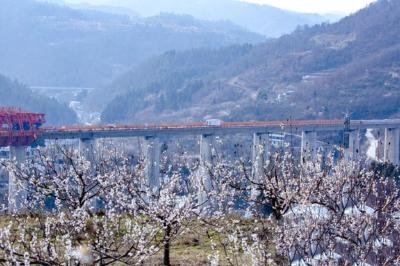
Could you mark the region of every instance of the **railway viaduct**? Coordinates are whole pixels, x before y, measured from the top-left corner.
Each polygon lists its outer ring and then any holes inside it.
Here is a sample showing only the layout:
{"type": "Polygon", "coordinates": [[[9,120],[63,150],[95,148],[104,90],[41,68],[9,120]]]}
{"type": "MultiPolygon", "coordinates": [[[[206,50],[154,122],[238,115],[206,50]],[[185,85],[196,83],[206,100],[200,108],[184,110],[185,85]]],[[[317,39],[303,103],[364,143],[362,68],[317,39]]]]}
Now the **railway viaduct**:
{"type": "MultiPolygon", "coordinates": [[[[10,146],[10,158],[20,163],[25,160],[27,147],[35,141],[78,139],[80,152],[91,161],[93,157],[93,150],[96,139],[138,137],[144,138],[146,144],[144,153],[147,164],[146,170],[149,186],[156,187],[160,186],[159,164],[161,145],[160,139],[181,136],[197,135],[201,137],[199,150],[200,156],[200,163],[204,166],[212,161],[212,137],[222,135],[245,134],[252,135],[253,139],[252,149],[253,179],[261,175],[264,157],[270,152],[269,134],[278,132],[301,134],[301,161],[315,161],[317,154],[317,132],[344,132],[345,140],[345,159],[358,159],[360,147],[360,131],[368,129],[379,129],[385,131],[384,144],[384,162],[399,164],[400,130],[400,119],[374,120],[291,120],[256,122],[224,122],[216,120],[199,123],[177,124],[131,125],[107,125],[85,126],[51,127],[40,127],[44,120],[44,114],[32,114],[15,110],[0,111],[0,147],[10,146]]],[[[13,176],[9,176],[9,196],[13,197],[15,189],[13,176]]],[[[18,201],[14,198],[8,200],[14,204],[9,209],[18,209],[18,201]]],[[[209,184],[208,177],[204,175],[203,184],[209,184]]]]}

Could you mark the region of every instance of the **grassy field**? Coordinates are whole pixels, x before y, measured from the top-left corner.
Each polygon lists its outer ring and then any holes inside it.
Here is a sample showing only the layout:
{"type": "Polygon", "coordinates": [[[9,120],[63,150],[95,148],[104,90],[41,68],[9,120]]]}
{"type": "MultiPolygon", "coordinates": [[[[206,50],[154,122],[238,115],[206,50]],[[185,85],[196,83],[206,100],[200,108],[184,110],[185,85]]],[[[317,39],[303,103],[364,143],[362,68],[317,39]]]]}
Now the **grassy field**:
{"type": "MultiPolygon", "coordinates": [[[[223,266],[228,265],[251,265],[251,261],[249,257],[244,256],[243,253],[236,257],[236,261],[233,261],[233,258],[231,250],[232,247],[228,244],[225,250],[221,243],[225,243],[229,236],[229,228],[224,228],[223,232],[218,232],[211,226],[209,226],[207,221],[205,222],[194,222],[190,230],[188,230],[179,236],[172,242],[171,251],[171,259],[172,265],[178,266],[210,265],[209,255],[218,251],[219,255],[219,265],[223,266]],[[216,245],[215,250],[212,249],[211,239],[213,239],[216,245]],[[232,264],[228,262],[227,257],[234,263],[232,264]]],[[[255,227],[261,228],[262,227],[260,222],[255,222],[252,220],[240,220],[239,223],[242,229],[251,233],[255,227]]],[[[151,261],[146,262],[146,266],[155,265],[162,265],[162,249],[151,261]]],[[[275,254],[275,251],[271,243],[266,245],[266,248],[270,254],[275,254]]],[[[232,222],[234,220],[238,221],[238,218],[232,218],[232,222]]],[[[218,222],[212,221],[213,225],[218,222]]]]}
{"type": "MultiPolygon", "coordinates": [[[[222,221],[209,220],[205,221],[193,220],[185,231],[173,239],[170,249],[171,261],[171,265],[178,266],[210,265],[210,254],[215,254],[217,251],[219,255],[219,266],[232,265],[228,262],[227,257],[232,258],[231,246],[227,245],[225,248],[221,243],[226,243],[231,229],[229,225],[234,224],[229,222],[224,221],[225,226],[219,223],[222,221]],[[218,232],[217,227],[224,228],[218,232]],[[215,245],[213,249],[212,240],[215,245]]],[[[245,231],[249,232],[257,226],[260,226],[260,223],[256,223],[251,220],[238,220],[238,218],[232,217],[231,220],[236,222],[245,231]]],[[[161,250],[144,263],[145,266],[162,265],[163,259],[163,250],[161,250]]],[[[233,265],[251,265],[250,259],[247,257],[240,251],[238,256],[234,257],[238,260],[233,265]]],[[[0,227],[6,226],[10,220],[8,216],[0,216],[0,227]]],[[[36,226],[33,218],[24,218],[29,226],[28,228],[32,229],[36,226]]],[[[271,245],[268,249],[273,255],[275,253],[271,245]]],[[[125,265],[119,263],[115,266],[125,265]]]]}

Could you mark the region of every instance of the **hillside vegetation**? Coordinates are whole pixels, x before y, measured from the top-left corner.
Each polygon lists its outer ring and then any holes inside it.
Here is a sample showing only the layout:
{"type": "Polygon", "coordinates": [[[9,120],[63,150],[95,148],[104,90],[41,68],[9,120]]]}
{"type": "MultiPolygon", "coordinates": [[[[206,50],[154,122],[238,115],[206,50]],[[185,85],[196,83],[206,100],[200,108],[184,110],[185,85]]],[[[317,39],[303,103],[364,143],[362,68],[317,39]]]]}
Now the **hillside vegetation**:
{"type": "Polygon", "coordinates": [[[253,47],[247,45],[242,46],[235,46],[213,50],[196,50],[179,53],[174,51],[166,53],[160,57],[156,57],[150,60],[129,72],[118,79],[110,86],[95,92],[96,96],[89,97],[97,103],[101,102],[102,104],[114,96],[122,93],[122,95],[117,96],[107,107],[103,113],[102,119],[107,122],[120,121],[124,121],[133,114],[137,114],[136,118],[142,117],[141,121],[148,119],[152,119],[155,114],[159,115],[159,119],[168,112],[173,111],[182,111],[189,107],[192,102],[196,100],[197,94],[208,90],[207,85],[215,79],[214,73],[249,53],[253,47]],[[103,97],[107,94],[107,98],[103,97]]]}
{"type": "Polygon", "coordinates": [[[56,100],[36,95],[28,88],[24,85],[16,81],[14,81],[0,74],[0,107],[16,107],[24,110],[43,113],[46,113],[46,124],[56,125],[65,124],[72,124],[77,122],[76,114],[68,106],[60,104],[56,100]]]}
{"type": "Polygon", "coordinates": [[[264,37],[246,30],[229,22],[213,22],[197,20],[189,16],[180,16],[169,14],[162,14],[154,17],[144,18],[106,13],[98,11],[73,9],[65,6],[30,0],[2,0],[0,12],[0,72],[34,86],[60,86],[93,87],[110,82],[113,78],[148,58],[172,49],[181,50],[204,47],[214,48],[237,43],[254,43],[263,41],[264,37]]]}
{"type": "Polygon", "coordinates": [[[120,94],[104,109],[103,118],[104,122],[179,120],[201,120],[212,117],[228,120],[257,120],[287,118],[342,118],[345,112],[350,112],[353,118],[383,118],[399,116],[400,110],[400,1],[382,0],[334,24],[325,24],[299,29],[292,34],[251,47],[235,48],[241,53],[230,53],[232,48],[213,50],[196,50],[184,53],[168,53],[153,59],[125,74],[102,91],[106,93],[120,94]]]}

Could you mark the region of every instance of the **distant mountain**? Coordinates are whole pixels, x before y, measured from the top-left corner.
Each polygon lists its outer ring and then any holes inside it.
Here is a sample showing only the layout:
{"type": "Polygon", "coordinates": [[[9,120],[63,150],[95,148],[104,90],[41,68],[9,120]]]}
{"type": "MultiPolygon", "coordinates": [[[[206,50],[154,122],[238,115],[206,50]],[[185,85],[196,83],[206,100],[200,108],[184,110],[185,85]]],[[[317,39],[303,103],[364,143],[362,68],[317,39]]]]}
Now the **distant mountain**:
{"type": "Polygon", "coordinates": [[[132,20],[131,16],[107,13],[96,10],[77,10],[65,6],[30,0],[2,0],[0,11],[0,72],[19,79],[28,84],[38,86],[67,86],[90,87],[98,86],[110,81],[114,77],[150,57],[172,49],[183,50],[204,47],[214,48],[237,43],[255,43],[265,40],[262,36],[249,32],[231,23],[200,21],[188,16],[177,16],[169,14],[144,19],[138,18],[132,20]]]}
{"type": "Polygon", "coordinates": [[[118,79],[103,90],[121,94],[103,110],[102,119],[106,122],[140,122],[201,120],[212,117],[228,120],[255,120],[297,118],[341,118],[347,111],[351,113],[353,118],[377,118],[400,117],[400,1],[381,0],[333,25],[326,24],[299,29],[292,34],[251,47],[236,48],[241,53],[228,53],[233,48],[185,53],[166,54],[137,67],[118,79]]]}
{"type": "Polygon", "coordinates": [[[61,5],[66,5],[73,8],[73,9],[84,10],[89,10],[102,12],[112,14],[129,16],[130,19],[134,21],[139,21],[144,18],[138,13],[128,8],[121,7],[108,5],[94,5],[86,3],[74,4],[68,4],[64,2],[61,0],[54,0],[59,2],[57,3],[61,5]]]}
{"type": "Polygon", "coordinates": [[[15,80],[12,80],[0,74],[0,107],[16,107],[24,110],[45,113],[46,115],[47,124],[53,125],[68,124],[73,124],[77,122],[77,118],[75,112],[65,105],[59,103],[55,100],[34,94],[29,88],[15,80]]]}
{"type": "Polygon", "coordinates": [[[144,16],[153,16],[163,12],[192,15],[197,18],[208,20],[227,20],[239,25],[251,31],[270,37],[278,37],[284,34],[290,33],[300,25],[312,25],[330,21],[337,21],[340,16],[331,14],[326,16],[316,14],[299,13],[284,10],[270,6],[254,4],[236,0],[142,0],[109,0],[109,5],[116,5],[129,8],[139,13],[144,16]]]}

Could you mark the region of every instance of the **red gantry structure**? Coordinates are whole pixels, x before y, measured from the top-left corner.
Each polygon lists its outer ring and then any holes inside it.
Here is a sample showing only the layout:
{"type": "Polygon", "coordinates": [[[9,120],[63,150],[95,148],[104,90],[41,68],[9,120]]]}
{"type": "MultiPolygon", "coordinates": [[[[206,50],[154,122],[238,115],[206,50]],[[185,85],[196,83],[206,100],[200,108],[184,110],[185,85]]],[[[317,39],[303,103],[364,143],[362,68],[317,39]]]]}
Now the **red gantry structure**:
{"type": "Polygon", "coordinates": [[[45,122],[45,115],[40,113],[35,113],[24,111],[20,109],[14,108],[0,108],[0,147],[17,146],[30,146],[40,135],[41,131],[41,127],[45,122]]]}

